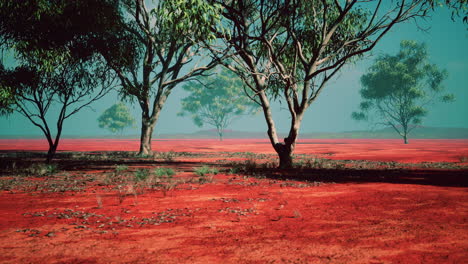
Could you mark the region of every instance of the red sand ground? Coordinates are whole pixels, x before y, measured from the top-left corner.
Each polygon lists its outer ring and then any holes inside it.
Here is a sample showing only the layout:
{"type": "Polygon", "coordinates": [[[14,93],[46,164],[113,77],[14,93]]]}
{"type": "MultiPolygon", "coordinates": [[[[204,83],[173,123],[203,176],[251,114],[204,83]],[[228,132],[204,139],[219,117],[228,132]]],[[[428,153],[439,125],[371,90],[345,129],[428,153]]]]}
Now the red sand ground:
{"type": "MultiPolygon", "coordinates": [[[[218,175],[212,184],[185,184],[165,195],[157,191],[135,196],[127,196],[121,204],[117,192],[96,186],[81,192],[49,193],[26,193],[5,191],[0,193],[0,263],[405,263],[468,263],[468,188],[412,184],[370,183],[325,184],[317,186],[306,186],[301,182],[246,178],[240,176],[218,175]]],[[[297,146],[297,153],[334,153],[330,158],[346,159],[392,160],[406,162],[435,161],[456,161],[468,152],[468,140],[414,140],[407,146],[396,140],[304,140],[297,146]]],[[[244,151],[271,153],[271,147],[264,140],[227,140],[221,143],[213,140],[156,141],[154,146],[157,151],[186,151],[195,152],[244,151]]],[[[136,150],[138,141],[120,140],[63,140],[62,151],[136,150]]],[[[44,145],[38,140],[0,140],[0,150],[44,150],[44,145]]],[[[184,172],[179,177],[186,176],[191,172],[184,172]]]]}
{"type": "MultiPolygon", "coordinates": [[[[332,159],[341,159],[387,161],[392,161],[413,163],[420,162],[458,162],[460,157],[468,156],[468,139],[416,139],[410,140],[410,144],[403,144],[401,139],[300,139],[297,145],[295,154],[323,154],[332,159]]],[[[265,139],[228,139],[221,142],[217,140],[207,139],[182,139],[178,140],[153,140],[153,147],[154,151],[203,152],[218,152],[222,151],[235,152],[275,153],[269,141],[265,139]]],[[[139,147],[139,140],[135,139],[63,139],[59,146],[59,151],[137,151],[139,147]]],[[[46,151],[48,147],[47,142],[43,139],[0,139],[0,150],[31,151],[46,151]]]]}

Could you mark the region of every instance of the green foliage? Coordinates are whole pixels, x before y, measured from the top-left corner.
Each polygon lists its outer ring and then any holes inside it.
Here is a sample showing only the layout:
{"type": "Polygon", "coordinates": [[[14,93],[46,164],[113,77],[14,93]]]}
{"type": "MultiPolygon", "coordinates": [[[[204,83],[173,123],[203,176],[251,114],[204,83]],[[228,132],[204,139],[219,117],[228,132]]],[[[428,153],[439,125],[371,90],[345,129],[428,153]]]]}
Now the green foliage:
{"type": "Polygon", "coordinates": [[[249,113],[253,113],[256,109],[256,104],[245,94],[242,81],[232,72],[223,69],[221,72],[215,72],[213,76],[203,78],[199,80],[201,82],[193,82],[185,85],[183,89],[191,93],[190,95],[182,99],[182,109],[179,115],[184,116],[190,114],[195,124],[200,127],[207,124],[215,127],[221,137],[224,129],[238,116],[249,113]]]}
{"type": "Polygon", "coordinates": [[[194,171],[195,174],[201,177],[203,177],[207,175],[217,175],[219,172],[219,170],[215,168],[211,168],[207,166],[203,166],[201,167],[195,168],[194,171]]]}
{"type": "Polygon", "coordinates": [[[122,132],[124,128],[131,126],[135,124],[135,120],[131,114],[129,110],[124,103],[120,102],[113,105],[109,108],[104,111],[98,119],[100,129],[101,128],[105,128],[109,130],[114,133],[118,132],[122,132]]]}
{"type": "Polygon", "coordinates": [[[168,39],[182,42],[191,41],[195,43],[201,40],[212,41],[216,39],[216,37],[211,30],[211,26],[216,26],[220,18],[220,5],[216,4],[210,4],[205,0],[165,0],[159,1],[159,5],[150,11],[153,17],[159,21],[155,22],[158,24],[159,34],[155,34],[155,37],[162,42],[167,42],[168,39]]]}
{"type": "Polygon", "coordinates": [[[129,171],[127,170],[129,169],[127,165],[117,165],[115,169],[116,173],[121,173],[125,171],[129,171]]]}
{"type": "Polygon", "coordinates": [[[138,182],[145,181],[150,175],[150,170],[145,168],[143,169],[139,169],[135,172],[134,177],[135,181],[138,182]]]}
{"type": "Polygon", "coordinates": [[[80,1],[65,1],[33,0],[18,1],[7,0],[0,2],[0,38],[7,47],[9,53],[14,54],[14,66],[7,69],[2,64],[0,87],[0,113],[8,113],[14,110],[23,115],[43,132],[49,144],[49,151],[48,160],[52,159],[57,147],[63,127],[64,121],[104,95],[109,91],[112,81],[111,77],[101,58],[96,55],[97,50],[91,45],[90,39],[96,35],[103,23],[108,23],[104,10],[116,10],[109,8],[114,4],[111,0],[107,1],[88,0],[80,1]],[[58,106],[56,122],[56,135],[52,135],[51,126],[50,110],[52,105],[58,106]],[[90,19],[94,23],[82,23],[90,19]]]}
{"type": "Polygon", "coordinates": [[[360,91],[363,100],[360,105],[360,112],[356,112],[352,113],[352,117],[357,120],[367,120],[373,113],[377,113],[380,120],[384,120],[380,123],[392,127],[404,138],[415,126],[422,123],[422,119],[428,112],[426,106],[436,101],[447,102],[454,101],[454,95],[448,94],[436,97],[445,90],[441,83],[447,78],[447,72],[444,70],[439,70],[437,66],[428,62],[428,56],[425,44],[419,44],[414,41],[402,41],[400,45],[400,51],[395,55],[383,55],[376,59],[375,63],[371,66],[366,74],[361,77],[361,82],[363,87],[360,91]]]}
{"type": "Polygon", "coordinates": [[[155,177],[156,176],[160,178],[164,177],[171,178],[174,174],[175,176],[175,171],[171,168],[159,167],[154,170],[155,177]]]}
{"type": "Polygon", "coordinates": [[[119,8],[118,1],[112,0],[83,0],[79,1],[57,0],[24,0],[20,1],[12,0],[5,0],[0,2],[0,34],[8,43],[12,43],[16,49],[24,51],[41,50],[73,50],[73,55],[83,58],[92,54],[96,47],[94,42],[97,36],[101,36],[106,30],[119,22],[118,18],[119,8]],[[93,21],[88,23],[83,23],[83,21],[93,21]]]}
{"type": "Polygon", "coordinates": [[[4,68],[0,64],[0,115],[7,115],[13,112],[14,110],[14,104],[16,96],[15,93],[15,87],[10,86],[6,81],[6,79],[5,75],[8,75],[4,68]]]}

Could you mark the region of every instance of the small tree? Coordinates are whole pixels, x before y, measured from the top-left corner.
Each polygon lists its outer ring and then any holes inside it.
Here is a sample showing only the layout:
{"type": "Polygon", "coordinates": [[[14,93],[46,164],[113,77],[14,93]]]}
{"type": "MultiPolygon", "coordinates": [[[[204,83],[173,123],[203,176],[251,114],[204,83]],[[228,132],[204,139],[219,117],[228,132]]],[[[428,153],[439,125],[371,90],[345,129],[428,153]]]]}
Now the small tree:
{"type": "Polygon", "coordinates": [[[363,100],[360,105],[360,112],[353,112],[352,117],[357,120],[366,120],[374,114],[381,120],[380,124],[392,127],[403,139],[406,145],[408,142],[408,134],[418,125],[422,124],[422,119],[426,114],[428,105],[437,101],[449,102],[455,98],[452,94],[439,95],[443,92],[442,82],[447,76],[446,70],[439,70],[437,66],[428,62],[428,56],[425,44],[419,44],[414,41],[402,41],[400,45],[400,49],[399,53],[393,56],[389,55],[384,55],[378,58],[373,65],[369,68],[369,72],[361,77],[361,82],[363,87],[360,91],[363,100]]]}
{"type": "Polygon", "coordinates": [[[105,128],[113,133],[122,132],[124,128],[132,126],[135,124],[135,120],[127,107],[122,101],[118,103],[113,105],[104,111],[98,119],[100,129],[101,128],[105,128]]]}
{"type": "Polygon", "coordinates": [[[209,77],[205,79],[206,85],[201,82],[195,83],[187,84],[182,88],[192,94],[182,100],[182,111],[178,114],[182,116],[190,114],[194,122],[197,126],[201,127],[206,123],[216,128],[220,141],[222,141],[224,129],[228,127],[236,117],[244,114],[251,113],[255,110],[256,106],[246,95],[243,88],[243,82],[234,73],[224,70],[215,77],[209,77]]]}
{"type": "Polygon", "coordinates": [[[113,80],[108,69],[100,56],[96,56],[96,49],[90,45],[88,40],[98,34],[102,28],[107,28],[110,20],[107,16],[116,17],[115,13],[108,14],[109,9],[114,11],[115,1],[96,0],[76,1],[24,0],[26,1],[4,0],[0,2],[0,47],[14,54],[14,64],[0,66],[0,114],[8,114],[15,110],[24,116],[44,133],[49,145],[47,157],[48,163],[54,156],[61,138],[64,121],[103,96],[111,89],[113,80]],[[83,23],[84,19],[93,21],[93,23],[83,23]]]}
{"type": "Polygon", "coordinates": [[[112,87],[112,79],[109,79],[109,72],[100,67],[99,61],[91,60],[75,60],[66,55],[62,56],[54,54],[55,59],[49,60],[28,53],[18,57],[18,61],[21,65],[11,70],[4,69],[1,74],[3,78],[4,87],[14,87],[15,95],[9,104],[11,108],[25,117],[34,125],[41,129],[48,142],[49,146],[47,157],[48,163],[52,160],[56,152],[62,133],[64,121],[84,108],[103,97],[112,87]],[[50,126],[55,123],[55,130],[50,126]],[[44,63],[50,65],[44,67],[44,63]],[[57,111],[51,110],[56,107],[57,111]]]}

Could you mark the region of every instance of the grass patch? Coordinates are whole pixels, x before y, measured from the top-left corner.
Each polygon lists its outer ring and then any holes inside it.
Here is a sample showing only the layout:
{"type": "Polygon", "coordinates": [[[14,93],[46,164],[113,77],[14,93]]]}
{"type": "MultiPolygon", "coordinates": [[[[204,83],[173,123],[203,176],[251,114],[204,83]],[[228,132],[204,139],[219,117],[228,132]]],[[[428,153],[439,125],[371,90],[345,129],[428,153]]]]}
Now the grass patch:
{"type": "Polygon", "coordinates": [[[195,173],[198,177],[199,175],[198,182],[201,184],[209,183],[213,181],[213,177],[219,173],[219,170],[215,168],[206,166],[201,166],[203,167],[195,168],[194,171],[194,175],[195,173]]]}
{"type": "Polygon", "coordinates": [[[208,175],[216,175],[220,172],[219,171],[218,169],[206,166],[202,166],[194,169],[194,173],[198,176],[202,177],[208,175]]]}
{"type": "Polygon", "coordinates": [[[174,174],[175,176],[175,171],[171,168],[159,167],[155,169],[153,173],[154,173],[155,176],[161,178],[165,177],[168,178],[172,178],[174,174]]]}
{"type": "Polygon", "coordinates": [[[150,170],[145,168],[146,169],[138,169],[136,172],[135,170],[134,179],[137,182],[145,181],[150,175],[150,170]]]}

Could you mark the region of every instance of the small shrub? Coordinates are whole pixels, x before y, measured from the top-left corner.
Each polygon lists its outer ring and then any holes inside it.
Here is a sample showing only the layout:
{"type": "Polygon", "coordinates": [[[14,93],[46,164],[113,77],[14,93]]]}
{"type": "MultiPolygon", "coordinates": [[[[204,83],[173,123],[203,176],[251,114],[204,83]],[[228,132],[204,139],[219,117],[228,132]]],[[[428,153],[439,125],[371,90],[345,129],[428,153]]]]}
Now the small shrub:
{"type": "Polygon", "coordinates": [[[229,169],[228,173],[231,174],[239,174],[241,171],[242,170],[238,167],[233,167],[229,169]]]}
{"type": "Polygon", "coordinates": [[[219,172],[219,170],[215,168],[211,168],[207,166],[201,166],[203,167],[196,168],[194,171],[195,174],[199,176],[198,182],[201,184],[202,184],[214,181],[213,180],[213,176],[218,174],[219,172]]]}
{"type": "Polygon", "coordinates": [[[258,168],[258,165],[255,159],[249,159],[247,160],[246,160],[244,165],[245,167],[245,171],[248,172],[254,171],[254,170],[258,168]]]}
{"type": "Polygon", "coordinates": [[[138,169],[135,173],[134,178],[136,182],[138,182],[146,180],[149,176],[150,174],[150,170],[148,169],[138,169]]]}
{"type": "Polygon", "coordinates": [[[162,178],[163,177],[172,178],[173,175],[175,175],[175,171],[171,168],[159,167],[154,170],[154,171],[155,176],[162,178]]]}
{"type": "Polygon", "coordinates": [[[211,168],[207,166],[201,166],[203,167],[195,168],[194,173],[197,175],[201,177],[205,176],[209,174],[216,175],[219,173],[219,170],[215,168],[211,168]]]}
{"type": "Polygon", "coordinates": [[[36,163],[35,163],[28,168],[26,169],[26,173],[36,176],[43,176],[55,174],[57,171],[58,173],[58,168],[57,164],[36,163]]]}
{"type": "Polygon", "coordinates": [[[126,165],[117,165],[115,169],[116,174],[117,173],[121,173],[125,171],[128,171],[128,166],[126,165]]]}

